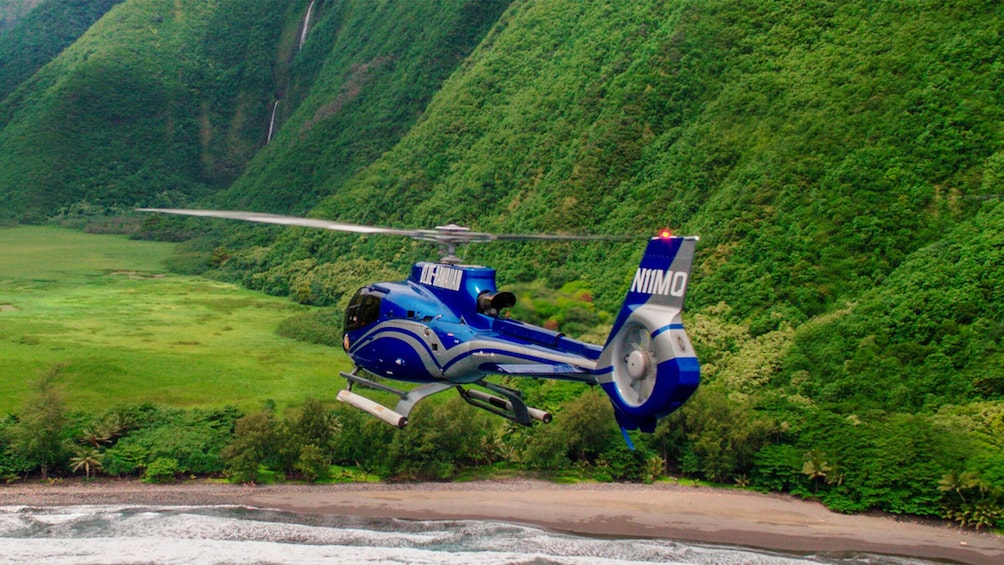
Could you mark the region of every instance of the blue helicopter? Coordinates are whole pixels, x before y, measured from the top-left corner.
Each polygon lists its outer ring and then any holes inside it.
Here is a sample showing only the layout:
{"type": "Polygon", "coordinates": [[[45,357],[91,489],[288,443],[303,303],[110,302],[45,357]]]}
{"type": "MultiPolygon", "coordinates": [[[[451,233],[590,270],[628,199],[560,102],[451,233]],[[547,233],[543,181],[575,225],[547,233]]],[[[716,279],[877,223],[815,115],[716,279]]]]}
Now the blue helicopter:
{"type": "Polygon", "coordinates": [[[425,397],[454,388],[470,404],[523,425],[551,421],[550,413],[526,405],[519,390],[485,380],[489,375],[557,379],[600,385],[609,397],[621,429],[653,432],[658,420],[680,407],[700,385],[700,366],[682,323],[681,314],[698,238],[673,236],[667,229],[649,241],[606,343],[602,346],[571,339],[561,333],[504,317],[502,311],[516,304],[515,295],[497,289],[494,268],[464,264],[455,254],[458,245],[501,240],[602,240],[610,237],[528,234],[490,234],[451,224],[430,230],[410,230],[351,224],[318,219],[235,211],[144,208],[139,211],[230,219],[358,233],[395,235],[439,243],[443,251],[439,261],[414,263],[407,281],[373,283],[358,290],[346,309],[342,345],[356,367],[351,373],[342,372],[348,387],[338,393],[337,399],[403,429],[414,406],[425,397]],[[386,391],[400,398],[393,409],[356,393],[356,387],[386,391]],[[407,390],[381,382],[389,379],[418,385],[407,390]]]}

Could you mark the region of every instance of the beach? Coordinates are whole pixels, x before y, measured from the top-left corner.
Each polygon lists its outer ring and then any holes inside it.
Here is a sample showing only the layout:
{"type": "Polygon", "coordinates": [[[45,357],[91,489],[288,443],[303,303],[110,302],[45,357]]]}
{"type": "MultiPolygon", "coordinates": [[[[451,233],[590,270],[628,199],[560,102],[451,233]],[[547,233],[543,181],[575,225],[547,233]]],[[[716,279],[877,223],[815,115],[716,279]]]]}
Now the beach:
{"type": "Polygon", "coordinates": [[[379,483],[324,485],[232,485],[202,480],[170,485],[151,485],[132,480],[105,480],[88,483],[20,484],[0,486],[0,506],[57,506],[95,504],[174,505],[237,505],[321,515],[335,515],[416,520],[486,520],[531,525],[562,532],[613,537],[655,538],[796,552],[871,553],[976,564],[1004,563],[1004,536],[963,530],[949,524],[905,519],[884,515],[845,515],[829,511],[819,503],[782,496],[727,489],[660,484],[594,484],[560,485],[534,480],[518,479],[451,483],[379,483]]]}

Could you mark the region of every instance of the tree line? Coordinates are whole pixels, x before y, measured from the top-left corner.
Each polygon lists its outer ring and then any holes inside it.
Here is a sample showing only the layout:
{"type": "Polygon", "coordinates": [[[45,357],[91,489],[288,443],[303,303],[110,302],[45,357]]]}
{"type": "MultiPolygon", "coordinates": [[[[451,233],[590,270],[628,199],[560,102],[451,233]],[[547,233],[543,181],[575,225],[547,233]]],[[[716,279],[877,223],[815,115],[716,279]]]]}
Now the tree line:
{"type": "MultiPolygon", "coordinates": [[[[900,414],[865,422],[804,406],[777,406],[770,412],[728,399],[724,390],[706,386],[685,407],[661,423],[654,434],[634,436],[636,450],[629,449],[617,429],[609,403],[600,390],[569,383],[534,381],[523,390],[531,403],[557,412],[553,424],[525,428],[467,406],[458,396],[419,404],[408,429],[397,430],[352,408],[311,398],[283,410],[268,401],[253,411],[233,407],[180,409],[150,404],[114,407],[99,415],[68,411],[62,402],[58,382],[59,366],[40,377],[21,411],[0,421],[0,476],[11,481],[71,477],[132,477],[159,484],[197,477],[217,477],[238,483],[267,483],[284,481],[443,480],[517,472],[563,480],[652,482],[674,477],[817,499],[836,511],[857,512],[875,509],[898,514],[939,517],[978,529],[1004,527],[1004,490],[994,484],[1004,463],[991,449],[957,430],[959,421],[900,414]]],[[[1002,412],[969,415],[971,419],[989,418],[1001,426],[1002,412]]]]}

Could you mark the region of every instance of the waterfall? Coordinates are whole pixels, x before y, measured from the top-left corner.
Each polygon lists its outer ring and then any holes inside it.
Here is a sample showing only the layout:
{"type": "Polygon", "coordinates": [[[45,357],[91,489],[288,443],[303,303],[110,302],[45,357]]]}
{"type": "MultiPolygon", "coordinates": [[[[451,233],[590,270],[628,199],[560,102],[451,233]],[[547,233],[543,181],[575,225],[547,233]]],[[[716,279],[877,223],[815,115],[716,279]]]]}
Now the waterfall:
{"type": "Polygon", "coordinates": [[[270,143],[272,139],[274,131],[274,125],[277,108],[280,100],[276,100],[274,103],[269,126],[266,143],[270,143]]]}
{"type": "MultiPolygon", "coordinates": [[[[316,0],[311,0],[307,8],[302,24],[297,51],[301,50],[306,40],[308,33],[313,10],[316,0]]],[[[266,144],[270,143],[273,138],[274,132],[275,121],[278,105],[281,99],[277,99],[274,103],[268,129],[266,144]]]]}
{"type": "Polygon", "coordinates": [[[310,20],[315,1],[316,0],[312,0],[308,6],[305,16],[300,36],[299,45],[298,49],[302,49],[304,43],[306,39],[309,27],[310,20]]]}

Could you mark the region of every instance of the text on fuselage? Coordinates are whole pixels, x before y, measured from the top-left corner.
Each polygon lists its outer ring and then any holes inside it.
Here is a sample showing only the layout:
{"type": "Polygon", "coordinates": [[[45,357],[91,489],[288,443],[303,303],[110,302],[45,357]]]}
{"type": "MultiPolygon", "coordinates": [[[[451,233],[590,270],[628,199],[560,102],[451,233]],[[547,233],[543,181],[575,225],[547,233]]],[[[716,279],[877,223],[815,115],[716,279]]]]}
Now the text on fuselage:
{"type": "Polygon", "coordinates": [[[677,297],[683,297],[686,290],[688,276],[686,272],[677,272],[666,270],[639,268],[636,273],[630,291],[648,294],[667,295],[677,297]]]}
{"type": "Polygon", "coordinates": [[[441,264],[427,264],[422,266],[420,278],[420,283],[425,285],[452,290],[460,290],[464,271],[441,264]]]}

